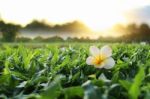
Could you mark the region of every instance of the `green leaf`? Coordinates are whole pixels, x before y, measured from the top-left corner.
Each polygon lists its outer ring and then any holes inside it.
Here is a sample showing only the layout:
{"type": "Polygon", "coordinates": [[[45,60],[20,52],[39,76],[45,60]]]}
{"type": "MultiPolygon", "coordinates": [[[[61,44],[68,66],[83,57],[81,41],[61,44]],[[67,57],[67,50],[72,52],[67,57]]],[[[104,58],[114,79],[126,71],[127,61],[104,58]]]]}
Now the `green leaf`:
{"type": "Polygon", "coordinates": [[[55,80],[51,82],[47,88],[46,87],[44,91],[41,95],[41,98],[39,99],[56,99],[60,96],[62,87],[61,86],[60,82],[62,78],[63,79],[65,77],[60,75],[58,76],[54,79],[55,80]]]}
{"type": "Polygon", "coordinates": [[[132,83],[126,80],[119,80],[119,83],[128,91],[130,88],[132,84],[132,83]]]}
{"type": "Polygon", "coordinates": [[[70,99],[77,96],[81,98],[82,98],[84,93],[83,94],[84,91],[82,87],[78,86],[74,87],[72,87],[66,88],[64,90],[65,97],[66,99],[70,99]]]}
{"type": "Polygon", "coordinates": [[[129,93],[129,98],[133,99],[137,99],[140,94],[141,89],[140,91],[140,84],[141,86],[143,79],[144,81],[145,76],[144,67],[141,67],[137,75],[135,76],[134,81],[128,93],[129,93]]]}
{"type": "Polygon", "coordinates": [[[101,99],[102,97],[101,93],[100,92],[100,91],[97,86],[95,86],[90,82],[92,81],[89,81],[85,82],[82,86],[84,89],[84,99],[101,99]]]}

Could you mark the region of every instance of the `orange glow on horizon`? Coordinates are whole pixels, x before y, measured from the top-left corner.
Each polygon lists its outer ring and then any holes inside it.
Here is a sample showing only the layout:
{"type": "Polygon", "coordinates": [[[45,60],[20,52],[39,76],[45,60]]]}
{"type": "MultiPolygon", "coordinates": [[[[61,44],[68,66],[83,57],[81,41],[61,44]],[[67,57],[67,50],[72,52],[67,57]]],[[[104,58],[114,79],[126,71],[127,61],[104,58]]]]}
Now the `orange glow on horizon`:
{"type": "Polygon", "coordinates": [[[125,11],[143,6],[150,5],[150,1],[148,0],[133,0],[135,1],[127,0],[0,0],[0,16],[5,20],[8,22],[18,23],[24,26],[28,23],[32,21],[34,19],[41,20],[43,19],[54,24],[60,24],[72,21],[73,20],[79,20],[82,22],[95,32],[104,31],[109,28],[118,23],[125,24],[129,21],[125,19],[124,13],[125,11]]]}

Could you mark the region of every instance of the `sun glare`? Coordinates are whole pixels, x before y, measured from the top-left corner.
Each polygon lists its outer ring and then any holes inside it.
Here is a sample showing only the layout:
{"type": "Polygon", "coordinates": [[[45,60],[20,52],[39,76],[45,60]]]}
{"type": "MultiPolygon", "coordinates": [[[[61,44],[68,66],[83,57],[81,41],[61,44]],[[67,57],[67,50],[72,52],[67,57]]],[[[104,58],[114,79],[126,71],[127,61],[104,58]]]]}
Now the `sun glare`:
{"type": "Polygon", "coordinates": [[[18,23],[23,25],[28,23],[29,22],[34,19],[43,19],[53,23],[59,23],[68,22],[74,20],[80,20],[93,30],[95,31],[99,31],[104,30],[108,28],[117,23],[124,23],[129,20],[125,20],[123,14],[125,10],[141,6],[147,5],[150,1],[148,0],[147,1],[139,0],[134,1],[128,0],[12,0],[14,1],[8,0],[0,0],[0,14],[2,18],[9,22],[9,21],[18,23]]]}
{"type": "MultiPolygon", "coordinates": [[[[86,20],[85,21],[84,23],[90,28],[94,31],[103,31],[111,27],[117,23],[125,23],[125,18],[124,20],[123,16],[119,15],[120,13],[112,15],[110,13],[106,13],[102,15],[97,18],[93,17],[92,21],[90,18],[86,20]]],[[[111,12],[113,12],[112,10],[111,12]]]]}

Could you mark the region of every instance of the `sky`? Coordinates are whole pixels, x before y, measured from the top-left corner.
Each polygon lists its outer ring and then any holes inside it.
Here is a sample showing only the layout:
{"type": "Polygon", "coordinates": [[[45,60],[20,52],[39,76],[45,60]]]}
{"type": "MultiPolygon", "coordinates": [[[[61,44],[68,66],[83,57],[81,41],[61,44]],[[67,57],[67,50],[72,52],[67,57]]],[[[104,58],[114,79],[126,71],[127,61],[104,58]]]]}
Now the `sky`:
{"type": "Polygon", "coordinates": [[[128,21],[132,22],[136,22],[138,24],[145,22],[150,25],[150,4],[149,6],[145,6],[140,8],[134,9],[126,12],[126,17],[128,20],[128,21]]]}
{"type": "MultiPolygon", "coordinates": [[[[34,19],[43,20],[43,19],[53,24],[57,23],[59,24],[75,20],[78,20],[85,23],[87,26],[96,31],[105,29],[117,23],[122,23],[124,24],[129,22],[132,16],[125,15],[125,12],[127,12],[131,10],[142,8],[150,5],[150,0],[0,0],[0,14],[1,18],[8,22],[12,22],[22,24],[20,25],[25,25],[34,19]]],[[[129,13],[133,16],[134,14],[129,13]]]]}

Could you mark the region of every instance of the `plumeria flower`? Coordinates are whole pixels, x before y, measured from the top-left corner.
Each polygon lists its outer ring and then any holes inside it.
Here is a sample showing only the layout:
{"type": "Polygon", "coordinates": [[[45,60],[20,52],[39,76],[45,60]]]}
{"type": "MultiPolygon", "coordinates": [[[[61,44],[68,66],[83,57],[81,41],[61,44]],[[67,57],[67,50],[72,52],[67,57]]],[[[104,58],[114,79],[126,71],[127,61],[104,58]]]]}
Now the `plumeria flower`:
{"type": "Polygon", "coordinates": [[[97,68],[101,68],[110,69],[115,65],[115,61],[114,60],[111,56],[112,56],[112,49],[107,45],[104,46],[100,49],[95,46],[91,46],[90,49],[91,56],[88,57],[86,61],[87,64],[89,65],[93,65],[97,68]]]}

